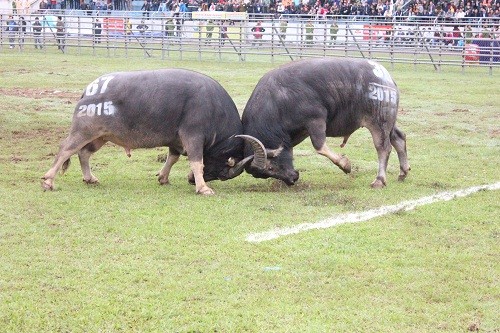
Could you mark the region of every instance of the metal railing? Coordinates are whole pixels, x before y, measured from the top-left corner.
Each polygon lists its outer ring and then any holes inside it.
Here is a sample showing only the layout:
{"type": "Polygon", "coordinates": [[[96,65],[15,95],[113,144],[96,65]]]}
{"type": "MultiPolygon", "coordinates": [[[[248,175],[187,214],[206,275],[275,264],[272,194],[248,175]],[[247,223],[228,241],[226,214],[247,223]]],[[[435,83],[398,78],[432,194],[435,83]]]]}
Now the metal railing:
{"type": "Polygon", "coordinates": [[[8,31],[9,15],[0,14],[0,52],[10,52],[9,47],[24,52],[26,48],[35,46],[35,38],[39,39],[45,50],[52,49],[63,40],[64,46],[61,50],[66,53],[88,54],[96,56],[107,56],[144,57],[213,59],[247,61],[262,61],[330,56],[361,57],[396,63],[410,63],[416,65],[430,65],[437,71],[446,66],[461,66],[464,70],[470,66],[485,67],[491,73],[500,67],[500,19],[464,21],[459,24],[434,19],[416,20],[389,20],[330,17],[323,19],[305,19],[298,17],[250,19],[236,16],[205,16],[201,14],[174,17],[170,16],[148,17],[142,13],[126,17],[122,15],[60,15],[65,27],[63,32],[57,33],[57,16],[47,13],[38,17],[43,26],[39,37],[32,27],[36,15],[25,15],[25,31],[8,31]],[[253,31],[259,20],[264,31],[260,32],[253,31]]]}

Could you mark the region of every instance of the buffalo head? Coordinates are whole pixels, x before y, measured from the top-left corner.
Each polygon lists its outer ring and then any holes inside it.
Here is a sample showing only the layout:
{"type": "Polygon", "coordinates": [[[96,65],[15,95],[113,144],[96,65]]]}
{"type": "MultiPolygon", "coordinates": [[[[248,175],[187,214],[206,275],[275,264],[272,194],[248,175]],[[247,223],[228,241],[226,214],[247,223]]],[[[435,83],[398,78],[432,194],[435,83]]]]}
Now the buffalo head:
{"type": "Polygon", "coordinates": [[[290,186],[295,184],[299,177],[299,172],[293,168],[293,154],[291,148],[285,148],[282,146],[276,149],[266,149],[259,139],[249,135],[239,135],[236,137],[240,137],[246,140],[251,146],[254,152],[254,159],[252,163],[246,163],[245,165],[246,171],[256,178],[275,178],[281,180],[290,186]]]}
{"type": "MultiPolygon", "coordinates": [[[[222,147],[218,145],[216,151],[222,150],[223,152],[216,154],[212,152],[204,155],[203,160],[204,167],[203,170],[203,179],[207,182],[214,180],[223,180],[221,181],[232,179],[240,175],[245,170],[245,166],[254,160],[254,155],[249,156],[246,158],[242,159],[243,151],[243,144],[240,140],[237,144],[231,139],[238,136],[236,135],[229,140],[221,143],[222,147]]],[[[190,184],[195,185],[195,180],[192,171],[187,178],[190,184]]],[[[262,158],[257,157],[254,163],[258,163],[262,158]]]]}

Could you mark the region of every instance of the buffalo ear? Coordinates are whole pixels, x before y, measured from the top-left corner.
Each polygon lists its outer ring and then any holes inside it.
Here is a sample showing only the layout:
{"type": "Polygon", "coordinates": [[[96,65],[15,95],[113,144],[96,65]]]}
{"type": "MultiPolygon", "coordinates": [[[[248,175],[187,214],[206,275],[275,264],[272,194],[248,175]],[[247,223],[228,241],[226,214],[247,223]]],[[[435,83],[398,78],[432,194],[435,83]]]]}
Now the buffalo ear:
{"type": "Polygon", "coordinates": [[[280,148],[274,149],[266,149],[266,154],[268,158],[273,158],[279,156],[284,148],[283,147],[283,146],[278,147],[280,148]]]}
{"type": "Polygon", "coordinates": [[[227,160],[226,164],[227,166],[232,167],[236,164],[235,159],[232,157],[231,157],[227,160]]]}

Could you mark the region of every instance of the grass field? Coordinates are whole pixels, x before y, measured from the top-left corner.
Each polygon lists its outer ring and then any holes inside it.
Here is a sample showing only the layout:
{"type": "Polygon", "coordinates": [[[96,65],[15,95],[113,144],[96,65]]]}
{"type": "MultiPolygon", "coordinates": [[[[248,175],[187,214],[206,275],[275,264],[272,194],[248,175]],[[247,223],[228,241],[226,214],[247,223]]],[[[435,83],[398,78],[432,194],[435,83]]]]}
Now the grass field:
{"type": "MultiPolygon", "coordinates": [[[[228,90],[241,112],[259,78],[279,63],[261,62],[210,62],[112,58],[66,55],[50,52],[39,54],[28,52],[1,54],[0,81],[0,170],[3,180],[0,186],[0,332],[469,332],[500,332],[499,240],[500,234],[500,191],[483,191],[469,196],[384,216],[363,223],[301,233],[261,243],[246,242],[247,234],[321,220],[348,212],[362,211],[438,193],[500,182],[500,78],[472,69],[465,74],[453,68],[437,73],[426,67],[387,66],[402,91],[398,126],[407,133],[411,173],[405,182],[396,182],[399,169],[396,153],[391,154],[387,187],[381,191],[368,188],[377,171],[376,153],[367,130],[357,131],[342,150],[352,160],[353,172],[346,176],[326,158],[316,155],[308,139],[295,149],[295,167],[301,171],[300,182],[291,188],[272,180],[259,180],[245,174],[231,181],[210,183],[216,196],[198,196],[185,179],[189,169],[185,158],[173,168],[170,186],[158,186],[155,175],[162,166],[157,157],[166,153],[165,149],[136,150],[128,159],[122,149],[109,144],[91,158],[92,169],[101,182],[98,186],[83,185],[77,157],[66,174],[56,178],[54,192],[42,192],[40,179],[50,166],[59,145],[69,129],[74,105],[86,85],[98,76],[111,71],[176,67],[190,68],[212,76],[228,90]]],[[[337,151],[342,139],[330,138],[329,145],[337,151]]]]}

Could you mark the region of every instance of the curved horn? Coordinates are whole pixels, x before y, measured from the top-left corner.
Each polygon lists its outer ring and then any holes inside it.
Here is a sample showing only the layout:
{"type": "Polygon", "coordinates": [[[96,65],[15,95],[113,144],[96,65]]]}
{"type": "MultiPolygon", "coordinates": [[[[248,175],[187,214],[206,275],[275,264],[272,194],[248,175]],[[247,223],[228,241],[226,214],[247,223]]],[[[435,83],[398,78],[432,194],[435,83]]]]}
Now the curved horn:
{"type": "Polygon", "coordinates": [[[267,160],[266,151],[265,147],[264,146],[261,141],[254,137],[249,135],[236,135],[236,137],[242,138],[246,141],[251,145],[254,152],[254,156],[252,164],[256,167],[261,168],[265,168],[267,160]]]}
{"type": "Polygon", "coordinates": [[[239,162],[235,165],[230,168],[228,172],[227,179],[231,179],[236,177],[240,175],[243,171],[246,165],[253,160],[254,156],[255,155],[251,155],[247,157],[239,162]]]}

